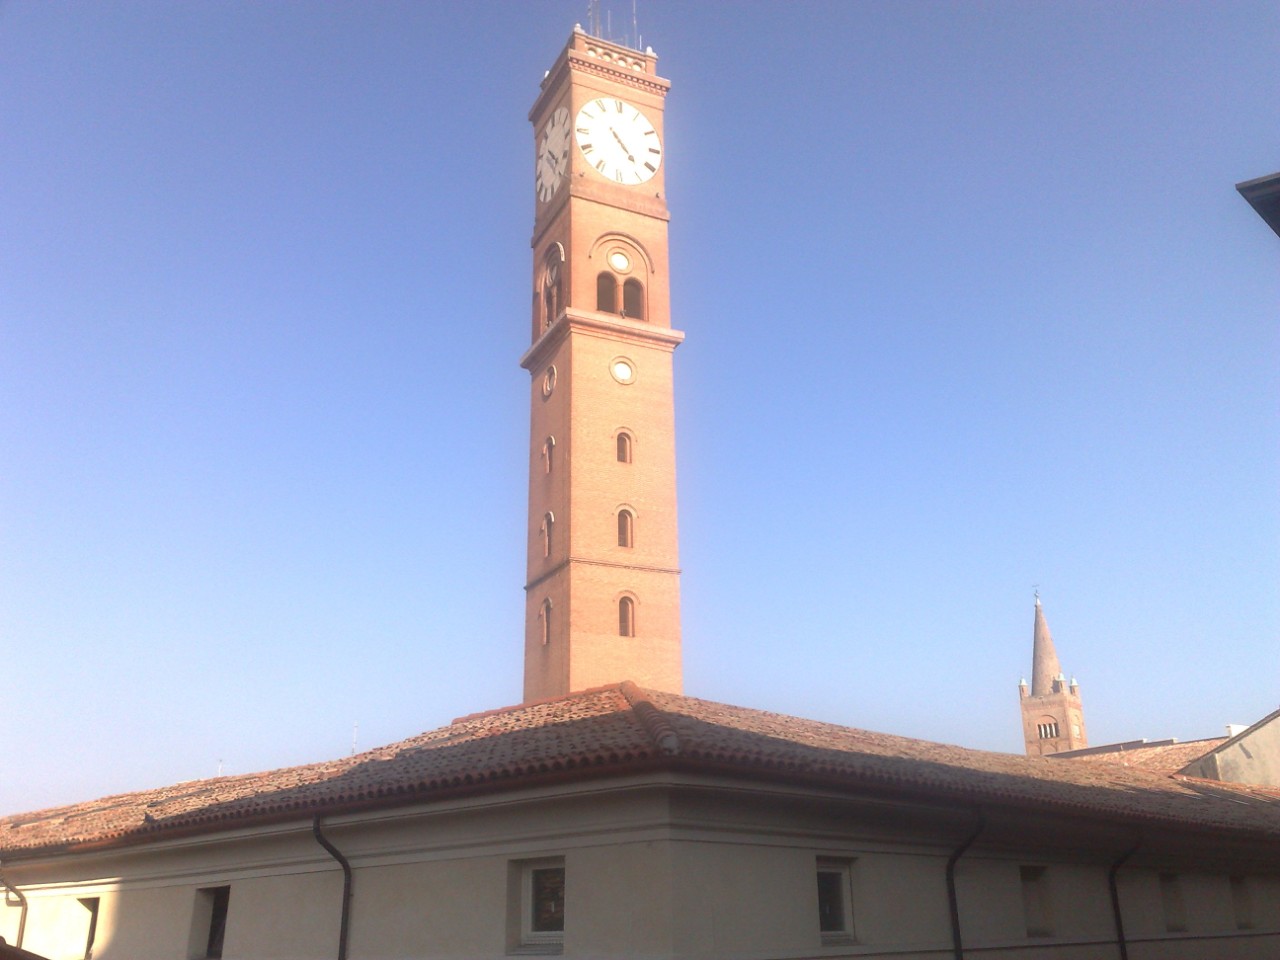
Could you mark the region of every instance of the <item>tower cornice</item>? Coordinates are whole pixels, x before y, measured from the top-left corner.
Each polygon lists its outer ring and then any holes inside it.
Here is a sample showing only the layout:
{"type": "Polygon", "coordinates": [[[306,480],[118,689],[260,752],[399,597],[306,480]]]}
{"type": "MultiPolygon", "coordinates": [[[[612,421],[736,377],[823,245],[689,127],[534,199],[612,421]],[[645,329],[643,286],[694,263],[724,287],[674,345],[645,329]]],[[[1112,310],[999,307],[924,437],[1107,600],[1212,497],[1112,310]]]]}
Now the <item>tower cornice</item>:
{"type": "Polygon", "coordinates": [[[684,332],[664,327],[657,327],[644,321],[629,320],[615,315],[567,308],[520,359],[521,367],[530,370],[541,365],[572,332],[594,335],[622,342],[639,343],[672,351],[684,340],[684,332]]]}
{"type": "Polygon", "coordinates": [[[587,34],[576,25],[570,40],[541,83],[540,92],[529,112],[528,119],[534,123],[547,106],[548,98],[553,99],[566,86],[567,73],[578,72],[595,76],[612,84],[617,84],[661,98],[665,97],[670,87],[670,82],[656,74],[657,56],[651,49],[640,51],[587,34]]]}

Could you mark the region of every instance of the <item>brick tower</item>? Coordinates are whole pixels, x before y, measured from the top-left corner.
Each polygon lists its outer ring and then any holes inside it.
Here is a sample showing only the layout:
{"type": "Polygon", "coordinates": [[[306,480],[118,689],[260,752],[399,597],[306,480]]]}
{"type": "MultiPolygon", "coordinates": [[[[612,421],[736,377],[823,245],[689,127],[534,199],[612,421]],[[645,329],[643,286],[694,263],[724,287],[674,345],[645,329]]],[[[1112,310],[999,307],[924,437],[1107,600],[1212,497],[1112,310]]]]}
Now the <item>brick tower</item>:
{"type": "Polygon", "coordinates": [[[1032,685],[1029,694],[1025,678],[1019,685],[1025,751],[1028,756],[1039,756],[1088,747],[1078,683],[1073,678],[1069,683],[1062,672],[1040,600],[1037,594],[1034,613],[1032,685]]]}
{"type": "Polygon", "coordinates": [[[535,154],[531,345],[519,363],[532,374],[524,698],[529,701],[627,679],[672,693],[682,690],[672,364],[673,350],[684,338],[670,323],[663,117],[668,82],[656,75],[656,56],[592,37],[577,27],[545,79],[531,113],[535,154]]]}

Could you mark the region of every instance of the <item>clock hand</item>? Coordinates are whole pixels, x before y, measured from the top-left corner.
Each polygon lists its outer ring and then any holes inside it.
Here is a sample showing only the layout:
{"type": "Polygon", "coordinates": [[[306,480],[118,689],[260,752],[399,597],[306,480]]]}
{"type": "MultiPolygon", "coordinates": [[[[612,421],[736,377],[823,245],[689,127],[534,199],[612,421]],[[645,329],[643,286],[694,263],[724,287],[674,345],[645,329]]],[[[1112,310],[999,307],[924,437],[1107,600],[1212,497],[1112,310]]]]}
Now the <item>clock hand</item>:
{"type": "Polygon", "coordinates": [[[627,155],[627,160],[633,162],[636,160],[620,137],[612,127],[610,127],[610,133],[618,144],[627,155]]]}

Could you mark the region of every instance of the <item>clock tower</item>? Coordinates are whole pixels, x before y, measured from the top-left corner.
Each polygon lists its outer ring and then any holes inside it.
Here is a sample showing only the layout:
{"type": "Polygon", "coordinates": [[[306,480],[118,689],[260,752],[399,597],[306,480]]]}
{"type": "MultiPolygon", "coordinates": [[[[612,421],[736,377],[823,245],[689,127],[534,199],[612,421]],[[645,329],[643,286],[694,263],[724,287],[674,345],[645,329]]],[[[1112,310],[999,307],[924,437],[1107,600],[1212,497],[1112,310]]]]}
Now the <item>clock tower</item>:
{"type": "Polygon", "coordinates": [[[531,113],[535,154],[531,345],[519,362],[531,374],[531,413],[524,699],[530,701],[624,680],[665,691],[682,692],[672,358],[684,335],[670,327],[663,111],[668,82],[656,75],[656,56],[590,36],[577,27],[545,79],[531,113]]]}

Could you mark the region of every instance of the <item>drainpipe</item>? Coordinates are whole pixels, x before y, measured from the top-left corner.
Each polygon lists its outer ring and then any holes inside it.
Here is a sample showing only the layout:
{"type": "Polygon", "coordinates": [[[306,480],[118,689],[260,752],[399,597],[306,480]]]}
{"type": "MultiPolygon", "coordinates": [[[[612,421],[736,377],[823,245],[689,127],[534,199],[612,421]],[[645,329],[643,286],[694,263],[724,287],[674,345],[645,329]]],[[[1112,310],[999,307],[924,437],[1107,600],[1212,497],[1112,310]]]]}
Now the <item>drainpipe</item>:
{"type": "Polygon", "coordinates": [[[1119,868],[1135,854],[1141,845],[1141,838],[1111,865],[1108,877],[1108,882],[1114,918],[1120,960],[1128,960],[1127,943],[1125,936],[1117,883],[1117,877],[1119,868]]]}
{"type": "Polygon", "coordinates": [[[321,818],[317,815],[313,820],[313,834],[320,845],[337,861],[343,872],[343,891],[337,960],[347,960],[350,911],[352,896],[352,870],[349,862],[342,854],[321,832],[321,818]]]}
{"type": "Polygon", "coordinates": [[[4,885],[7,901],[10,893],[16,899],[20,907],[19,923],[16,946],[18,950],[22,948],[26,924],[28,905],[25,895],[17,888],[13,886],[0,874],[0,885],[4,885]]]}
{"type": "Polygon", "coordinates": [[[973,830],[963,842],[952,854],[948,861],[946,869],[946,879],[951,921],[954,960],[963,960],[963,950],[958,903],[955,880],[955,869],[959,859],[982,832],[985,826],[985,817],[980,808],[976,812],[976,823],[973,830]]]}

